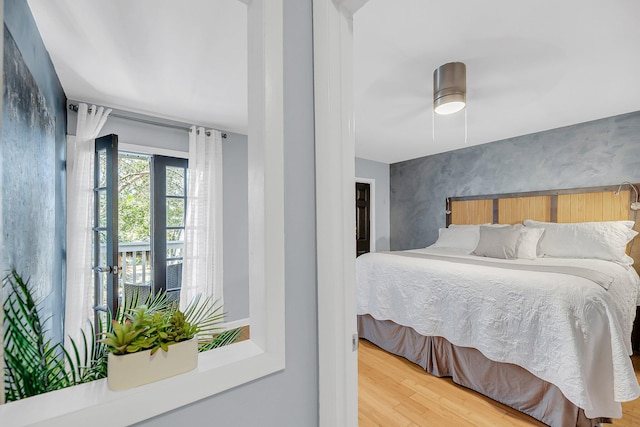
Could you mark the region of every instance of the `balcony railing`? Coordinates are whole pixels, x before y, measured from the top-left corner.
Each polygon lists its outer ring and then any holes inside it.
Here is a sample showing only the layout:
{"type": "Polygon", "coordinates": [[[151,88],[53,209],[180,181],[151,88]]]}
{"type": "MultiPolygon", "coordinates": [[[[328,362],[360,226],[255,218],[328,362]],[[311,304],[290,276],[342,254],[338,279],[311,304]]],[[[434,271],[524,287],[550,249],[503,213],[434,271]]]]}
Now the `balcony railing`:
{"type": "MultiPolygon", "coordinates": [[[[119,277],[120,301],[127,300],[135,295],[140,300],[145,300],[151,291],[151,284],[153,277],[153,268],[151,258],[151,246],[149,242],[127,242],[119,243],[117,264],[123,268],[119,277]]],[[[165,287],[170,298],[175,299],[179,298],[181,285],[182,267],[181,259],[184,241],[167,241],[167,258],[172,259],[171,264],[167,263],[167,270],[165,287]]],[[[102,286],[102,301],[107,301],[107,286],[102,286]]],[[[102,245],[101,254],[106,254],[106,245],[102,245]]],[[[104,257],[98,265],[107,265],[104,257]]]]}
{"type": "MultiPolygon", "coordinates": [[[[151,250],[150,243],[146,242],[129,242],[125,243],[119,243],[118,265],[122,266],[122,273],[120,277],[120,285],[122,290],[124,284],[131,285],[149,285],[152,279],[152,273],[151,250]]],[[[167,244],[167,250],[174,254],[181,252],[184,246],[184,241],[169,241],[167,244]]]]}

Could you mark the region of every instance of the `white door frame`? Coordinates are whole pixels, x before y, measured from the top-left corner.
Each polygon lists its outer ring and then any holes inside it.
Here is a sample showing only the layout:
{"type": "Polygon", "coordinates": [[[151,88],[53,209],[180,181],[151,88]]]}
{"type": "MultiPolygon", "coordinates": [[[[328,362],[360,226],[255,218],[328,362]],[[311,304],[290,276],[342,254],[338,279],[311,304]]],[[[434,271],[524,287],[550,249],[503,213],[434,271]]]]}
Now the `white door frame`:
{"type": "Polygon", "coordinates": [[[368,0],[313,0],[314,70],[316,179],[318,327],[319,405],[319,426],[324,427],[349,427],[358,425],[357,338],[355,287],[355,185],[355,143],[353,101],[353,39],[352,16],[368,0]]]}

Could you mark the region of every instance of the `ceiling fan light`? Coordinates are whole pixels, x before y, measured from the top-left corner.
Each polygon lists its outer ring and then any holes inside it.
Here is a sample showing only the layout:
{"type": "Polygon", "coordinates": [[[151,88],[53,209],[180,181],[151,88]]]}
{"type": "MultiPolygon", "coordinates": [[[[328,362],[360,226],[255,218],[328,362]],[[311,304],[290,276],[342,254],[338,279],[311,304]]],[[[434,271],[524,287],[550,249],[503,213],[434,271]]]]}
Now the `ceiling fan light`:
{"type": "Polygon", "coordinates": [[[447,115],[455,113],[460,111],[465,108],[466,104],[464,99],[453,99],[459,96],[451,96],[447,97],[439,98],[438,102],[434,102],[434,110],[436,114],[443,115],[447,115]]]}
{"type": "Polygon", "coordinates": [[[433,100],[435,113],[443,115],[456,113],[466,107],[466,67],[464,63],[458,62],[451,62],[443,65],[434,70],[433,76],[434,96],[433,100]]]}

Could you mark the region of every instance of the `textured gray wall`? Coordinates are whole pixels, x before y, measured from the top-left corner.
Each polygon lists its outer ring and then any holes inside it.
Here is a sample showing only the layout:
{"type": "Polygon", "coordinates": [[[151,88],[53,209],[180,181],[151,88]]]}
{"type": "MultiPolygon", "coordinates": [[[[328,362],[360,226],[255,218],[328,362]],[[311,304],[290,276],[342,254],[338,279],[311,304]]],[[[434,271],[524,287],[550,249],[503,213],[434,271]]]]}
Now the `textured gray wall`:
{"type": "Polygon", "coordinates": [[[625,181],[640,182],[640,112],[627,114],[490,143],[393,164],[390,168],[391,192],[391,249],[396,250],[423,247],[433,243],[437,238],[438,228],[445,226],[445,198],[449,197],[608,185],[613,185],[625,181]]]}
{"type": "Polygon", "coordinates": [[[285,370],[144,422],[139,425],[158,427],[182,425],[199,426],[313,427],[318,425],[318,377],[316,308],[315,183],[312,18],[311,0],[284,0],[284,121],[285,237],[285,276],[286,366],[285,370]]]}
{"type": "Polygon", "coordinates": [[[375,179],[375,250],[378,251],[390,250],[390,230],[389,177],[389,165],[374,161],[359,158],[355,158],[355,164],[356,182],[360,178],[375,179]]]}
{"type": "MultiPolygon", "coordinates": [[[[4,23],[12,36],[37,90],[50,114],[53,127],[53,139],[41,148],[47,152],[47,170],[43,170],[42,174],[47,180],[47,186],[34,185],[29,189],[32,197],[48,200],[47,207],[50,211],[45,219],[41,216],[44,212],[34,207],[25,207],[21,212],[22,217],[18,222],[16,218],[5,218],[11,213],[4,211],[5,220],[12,221],[12,228],[3,228],[5,233],[10,231],[16,236],[25,238],[20,253],[15,255],[25,259],[42,260],[42,266],[49,270],[46,278],[42,278],[46,291],[40,294],[43,298],[42,317],[51,317],[47,327],[56,339],[62,339],[63,319],[62,312],[53,308],[63,306],[64,302],[65,244],[65,174],[64,170],[66,131],[66,113],[65,106],[66,98],[26,1],[22,0],[4,0],[4,23]],[[46,222],[47,232],[34,240],[27,241],[28,230],[36,230],[46,222]],[[28,225],[31,220],[33,226],[28,225]]],[[[3,146],[8,140],[4,141],[5,136],[38,131],[30,127],[21,129],[25,124],[22,117],[17,121],[5,120],[3,124],[3,146]]],[[[32,272],[28,270],[20,273],[30,277],[32,272]]],[[[23,93],[26,100],[35,93],[23,93]]],[[[23,155],[33,157],[25,147],[23,155]]],[[[18,167],[18,159],[14,159],[11,166],[18,167]]],[[[7,259],[3,259],[2,268],[6,268],[7,259]]],[[[23,158],[24,162],[32,160],[23,158]]]]}
{"type": "Polygon", "coordinates": [[[48,107],[45,99],[28,69],[12,37],[4,27],[4,70],[3,125],[1,155],[2,186],[3,224],[4,234],[0,242],[3,267],[15,268],[22,277],[31,281],[36,301],[42,301],[53,293],[52,277],[55,241],[51,230],[55,230],[55,120],[48,107]]]}

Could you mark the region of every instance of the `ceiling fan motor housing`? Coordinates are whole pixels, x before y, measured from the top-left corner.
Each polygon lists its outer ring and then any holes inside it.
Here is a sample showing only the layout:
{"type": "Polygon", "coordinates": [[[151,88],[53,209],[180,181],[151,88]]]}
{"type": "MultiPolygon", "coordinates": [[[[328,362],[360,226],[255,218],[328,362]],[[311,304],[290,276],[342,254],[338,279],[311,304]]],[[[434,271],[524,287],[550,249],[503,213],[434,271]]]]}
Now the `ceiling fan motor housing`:
{"type": "Polygon", "coordinates": [[[466,67],[464,63],[458,62],[451,62],[438,67],[433,74],[434,96],[433,100],[434,104],[434,109],[437,114],[450,114],[459,111],[465,107],[466,103],[466,67]]]}

